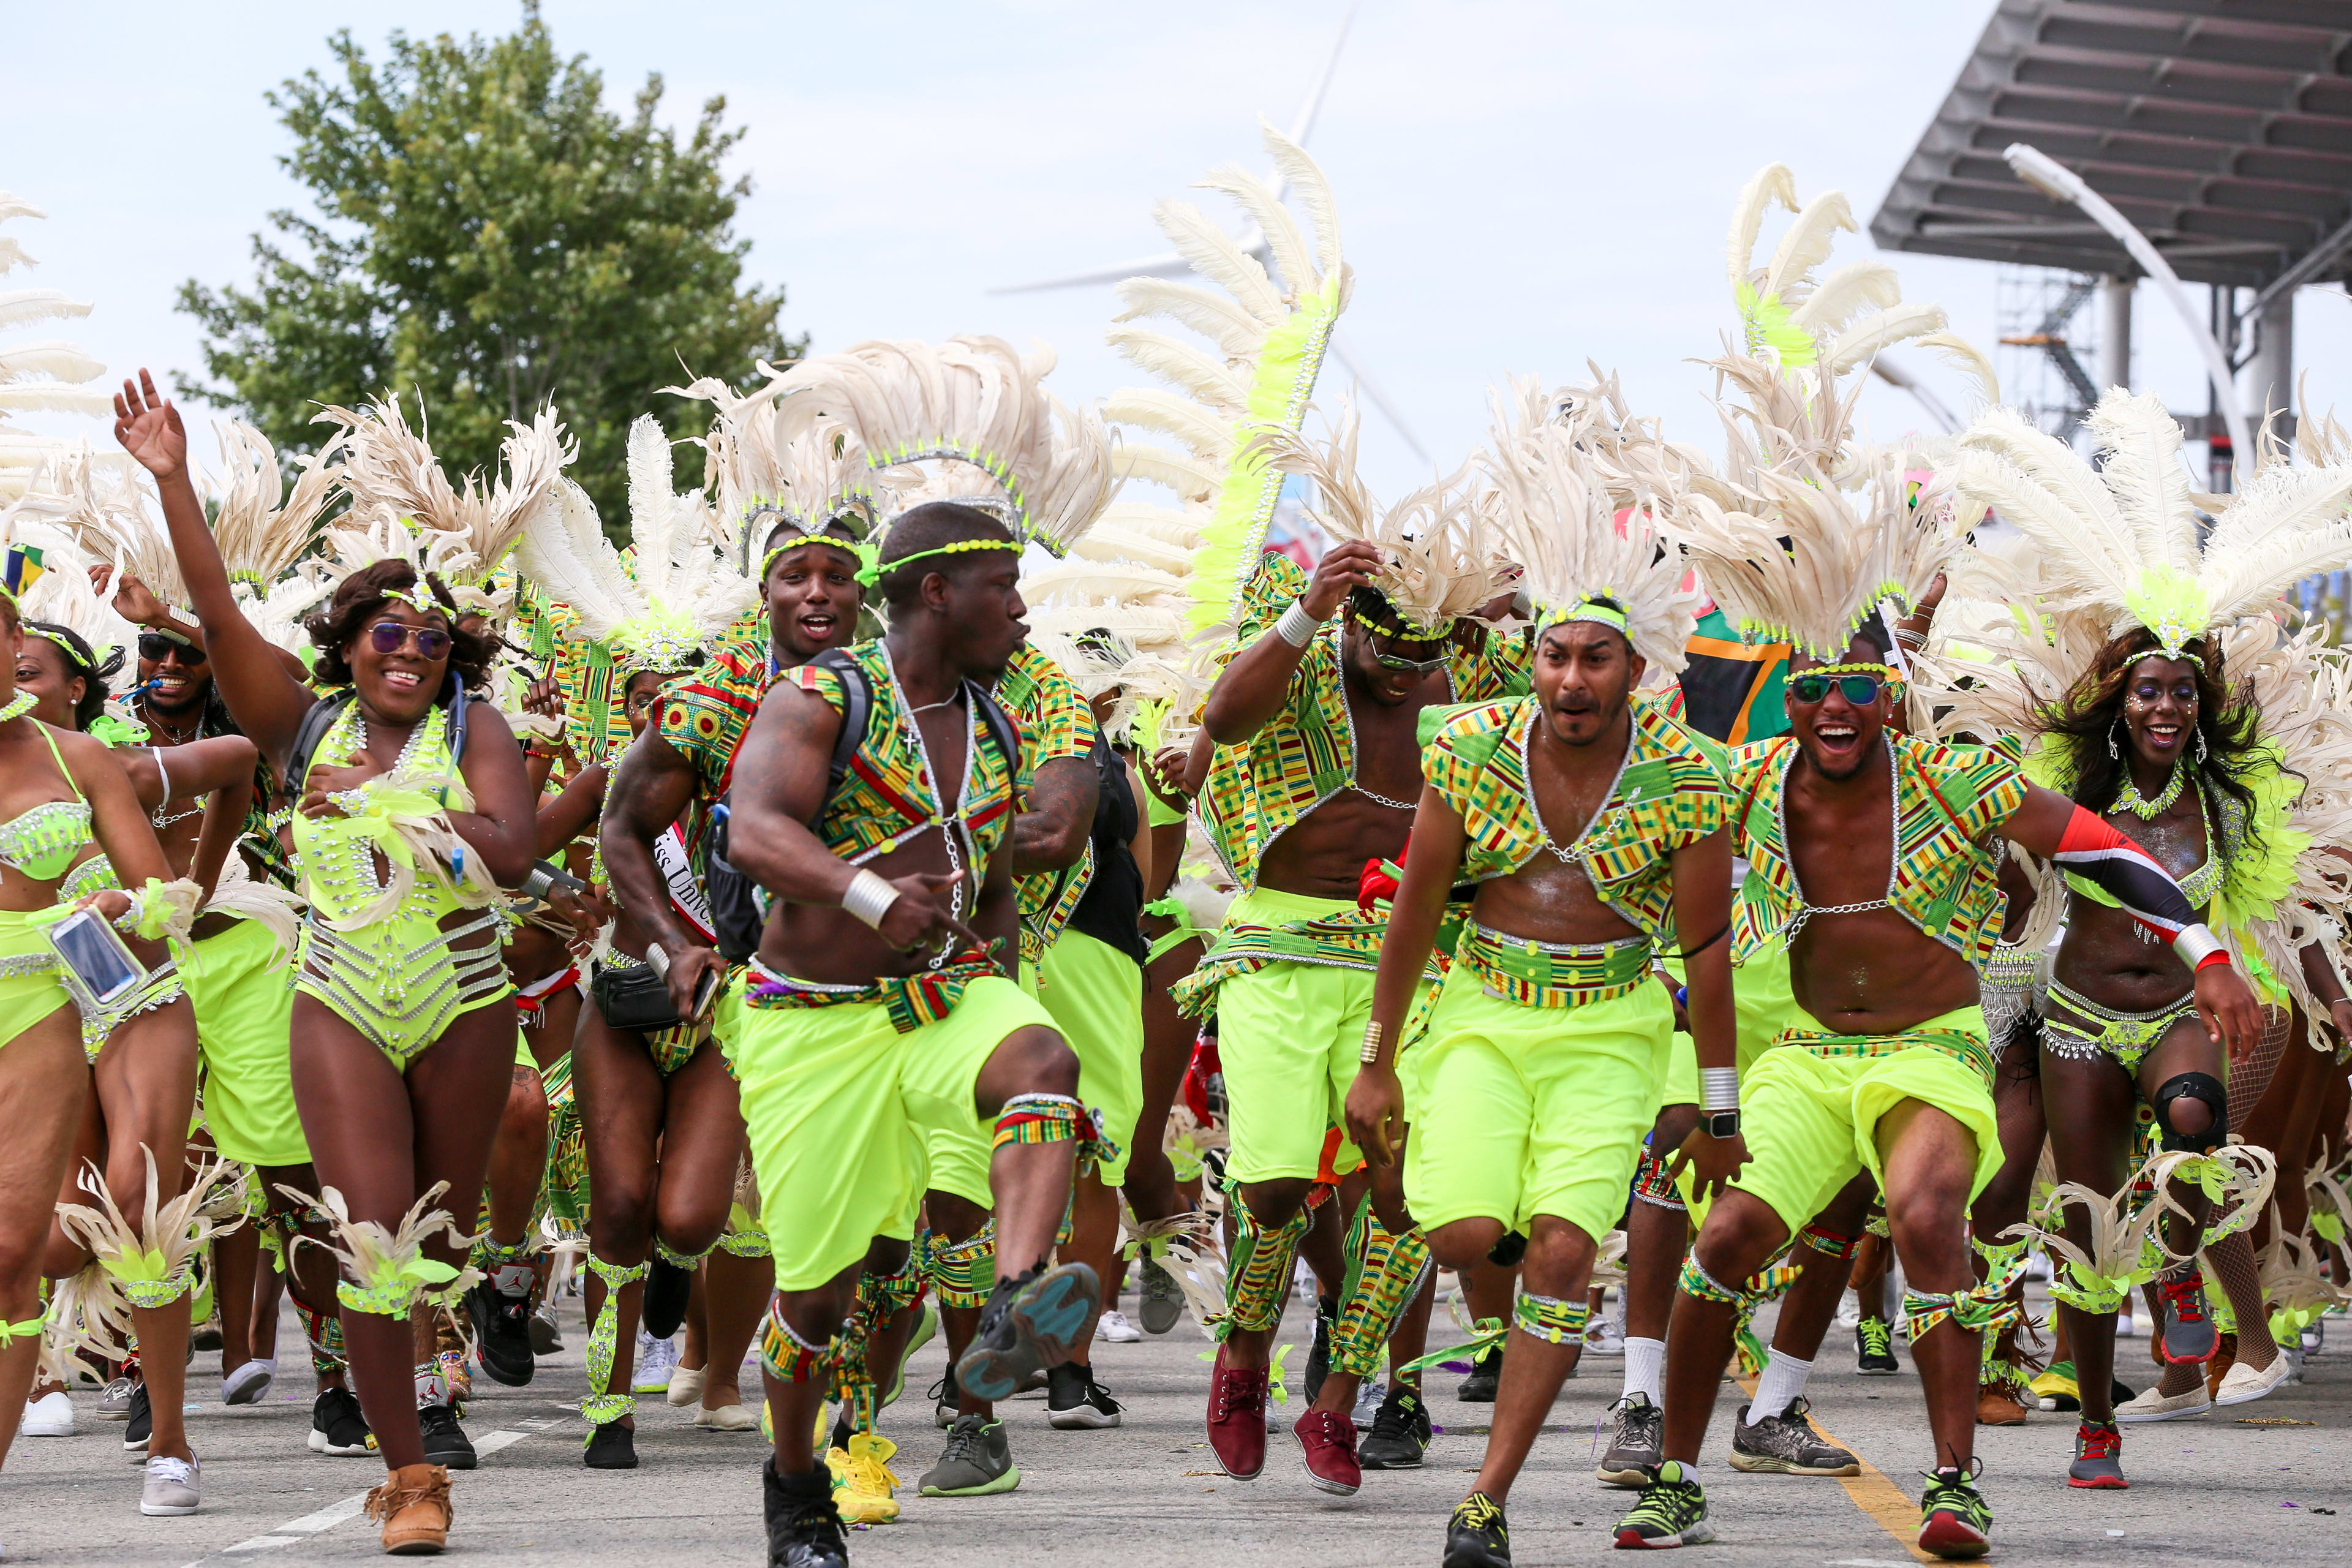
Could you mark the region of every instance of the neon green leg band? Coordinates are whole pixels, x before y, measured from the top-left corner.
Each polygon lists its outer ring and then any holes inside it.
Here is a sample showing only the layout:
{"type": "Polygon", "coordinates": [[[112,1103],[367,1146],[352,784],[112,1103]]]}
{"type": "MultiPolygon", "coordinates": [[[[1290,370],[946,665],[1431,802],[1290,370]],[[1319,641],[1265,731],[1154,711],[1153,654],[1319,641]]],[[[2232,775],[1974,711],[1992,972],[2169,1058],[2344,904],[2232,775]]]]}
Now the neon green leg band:
{"type": "Polygon", "coordinates": [[[1581,1346],[1590,1311],[1588,1300],[1565,1300],[1521,1291],[1514,1300],[1514,1323],[1522,1332],[1552,1344],[1581,1346]]]}
{"type": "Polygon", "coordinates": [[[1273,1233],[1263,1233],[1236,1188],[1228,1190],[1236,1218],[1234,1258],[1228,1274],[1227,1306],[1221,1321],[1212,1327],[1220,1342],[1234,1328],[1259,1332],[1273,1328],[1279,1321],[1292,1279],[1298,1247],[1312,1223],[1312,1212],[1304,1206],[1287,1222],[1273,1233]]]}
{"type": "Polygon", "coordinates": [[[590,1441],[595,1428],[635,1413],[634,1394],[609,1392],[617,1344],[617,1296],[624,1286],[645,1279],[651,1270],[648,1263],[628,1266],[613,1265],[591,1253],[584,1257],[585,1267],[604,1283],[605,1293],[592,1331],[585,1358],[590,1392],[581,1404],[582,1413],[591,1426],[590,1441]]]}
{"type": "Polygon", "coordinates": [[[1343,1289],[1343,1307],[1330,1339],[1330,1363],[1360,1378],[1377,1374],[1386,1343],[1400,1316],[1419,1293],[1433,1266],[1426,1241],[1417,1228],[1399,1237],[1381,1224],[1368,1196],[1360,1202],[1348,1241],[1350,1268],[1343,1289]]]}

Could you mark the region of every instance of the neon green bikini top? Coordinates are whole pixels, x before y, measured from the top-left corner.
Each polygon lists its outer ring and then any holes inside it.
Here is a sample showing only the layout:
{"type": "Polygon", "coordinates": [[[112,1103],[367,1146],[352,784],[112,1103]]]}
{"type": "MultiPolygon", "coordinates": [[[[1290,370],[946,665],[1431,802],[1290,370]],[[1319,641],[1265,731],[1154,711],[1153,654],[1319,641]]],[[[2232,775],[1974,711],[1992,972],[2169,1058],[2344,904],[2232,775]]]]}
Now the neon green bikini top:
{"type": "Polygon", "coordinates": [[[76,784],[47,727],[36,722],[68,788],[74,792],[73,800],[44,802],[0,826],[0,860],[32,880],[52,883],[66,875],[79,849],[93,843],[91,809],[76,784]]]}

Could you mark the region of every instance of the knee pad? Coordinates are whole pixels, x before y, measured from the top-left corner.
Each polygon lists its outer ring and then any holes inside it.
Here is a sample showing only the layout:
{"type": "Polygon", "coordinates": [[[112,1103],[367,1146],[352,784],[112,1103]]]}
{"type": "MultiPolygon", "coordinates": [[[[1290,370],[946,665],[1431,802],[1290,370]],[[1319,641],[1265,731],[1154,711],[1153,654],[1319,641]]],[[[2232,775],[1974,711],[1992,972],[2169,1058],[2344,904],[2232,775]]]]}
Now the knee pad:
{"type": "Polygon", "coordinates": [[[1528,1237],[1517,1231],[1508,1231],[1497,1240],[1487,1255],[1488,1262],[1497,1267],[1507,1268],[1517,1267],[1523,1261],[1528,1243],[1528,1237]]]}
{"type": "Polygon", "coordinates": [[[2158,1087],[2152,1104],[2162,1135],[2160,1147],[2166,1152],[2192,1152],[2208,1154],[2226,1142],[2228,1124],[2226,1090],[2221,1081],[2209,1074],[2193,1072],[2176,1075],[2158,1087]],[[2207,1105],[2212,1112],[2212,1125],[2202,1133],[2186,1134],[2173,1130],[2170,1112],[2175,1102],[2183,1098],[2198,1100],[2207,1105]]]}

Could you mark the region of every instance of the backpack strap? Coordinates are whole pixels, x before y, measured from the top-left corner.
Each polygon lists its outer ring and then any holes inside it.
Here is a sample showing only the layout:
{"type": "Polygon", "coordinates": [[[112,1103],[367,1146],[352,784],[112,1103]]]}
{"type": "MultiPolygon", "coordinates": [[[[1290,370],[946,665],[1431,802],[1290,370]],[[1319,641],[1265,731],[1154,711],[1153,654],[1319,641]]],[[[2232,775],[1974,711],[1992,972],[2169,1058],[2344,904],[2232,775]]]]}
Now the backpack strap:
{"type": "Polygon", "coordinates": [[[871,687],[862,668],[842,649],[824,649],[808,662],[834,673],[841,683],[843,699],[841,722],[833,749],[828,771],[827,803],[841,791],[852,761],[862,745],[869,728],[872,701],[871,687]]]}
{"type": "Polygon", "coordinates": [[[310,764],[321,742],[341,713],[355,700],[356,692],[347,688],[337,695],[316,700],[300,720],[290,751],[282,789],[290,797],[299,798],[310,764]]]}

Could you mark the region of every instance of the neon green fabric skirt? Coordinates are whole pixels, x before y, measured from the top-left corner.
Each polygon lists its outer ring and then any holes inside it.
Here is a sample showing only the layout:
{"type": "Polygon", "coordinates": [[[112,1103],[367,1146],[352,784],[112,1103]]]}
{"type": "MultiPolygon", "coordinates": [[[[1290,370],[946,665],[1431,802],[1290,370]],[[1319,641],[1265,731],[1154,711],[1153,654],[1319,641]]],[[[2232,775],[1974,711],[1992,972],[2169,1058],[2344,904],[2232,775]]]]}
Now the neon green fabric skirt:
{"type": "Polygon", "coordinates": [[[1142,1101],[1140,1062],[1144,1041],[1141,1016],[1144,973],[1133,959],[1089,934],[1066,929],[1035,969],[1023,966],[1022,985],[1036,995],[1080,1061],[1079,1100],[1097,1117],[1105,1137],[1118,1147],[1118,1154],[1101,1161],[1096,1171],[1104,1184],[1116,1189],[1123,1183],[1142,1101]]]}
{"type": "Polygon", "coordinates": [[[179,969],[194,1010],[204,1069],[203,1102],[207,1124],[218,1152],[231,1160],[252,1166],[292,1166],[309,1163],[310,1156],[291,1089],[289,1051],[292,993],[289,966],[273,934],[261,921],[242,918],[223,931],[195,942],[179,969]]]}
{"type": "Polygon", "coordinates": [[[0,1047],[35,1026],[58,1008],[73,1005],[58,975],[58,961],[42,927],[32,924],[35,915],[47,911],[0,911],[0,1047]]]}

